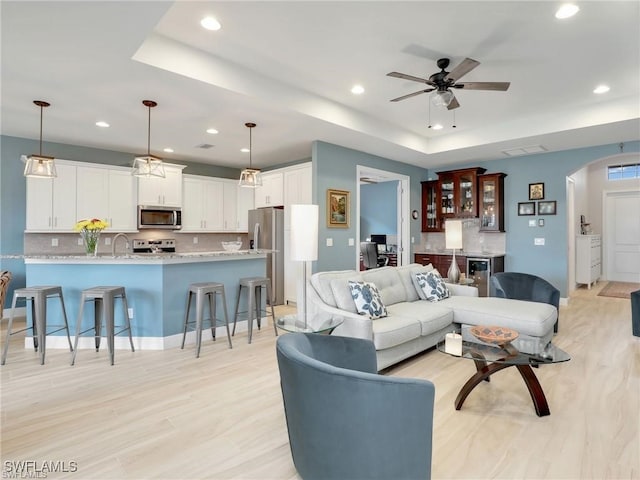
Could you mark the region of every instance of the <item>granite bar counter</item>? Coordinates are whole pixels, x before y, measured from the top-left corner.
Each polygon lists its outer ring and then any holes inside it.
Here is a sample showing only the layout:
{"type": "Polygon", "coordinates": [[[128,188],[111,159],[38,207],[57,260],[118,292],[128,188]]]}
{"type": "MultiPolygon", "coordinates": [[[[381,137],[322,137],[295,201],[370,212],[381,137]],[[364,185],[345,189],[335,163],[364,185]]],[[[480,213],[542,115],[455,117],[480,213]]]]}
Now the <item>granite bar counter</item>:
{"type": "MultiPolygon", "coordinates": [[[[82,290],[96,286],[116,285],[125,287],[129,308],[134,312],[131,319],[134,342],[137,349],[165,349],[179,346],[181,342],[188,287],[191,283],[212,281],[224,283],[229,319],[232,323],[240,277],[265,276],[267,250],[252,251],[229,251],[178,253],[113,255],[99,255],[95,257],[83,255],[62,255],[24,256],[27,285],[60,285],[63,291],[71,333],[75,333],[77,317],[82,290]]],[[[51,348],[69,348],[63,331],[48,337],[47,346],[51,348]]],[[[61,314],[53,305],[47,312],[49,324],[62,323],[61,314]]],[[[83,331],[92,323],[93,308],[88,305],[84,310],[83,331]]],[[[129,348],[126,335],[116,337],[116,348],[129,348]]],[[[93,338],[82,336],[79,348],[93,348],[93,338]]],[[[119,301],[116,307],[116,322],[119,323],[120,314],[119,301]]],[[[237,331],[246,329],[246,320],[241,325],[239,320],[237,331]]],[[[246,310],[246,299],[242,300],[239,310],[246,310]]],[[[219,338],[224,339],[226,332],[219,331],[219,338]]],[[[31,337],[27,337],[26,346],[31,345],[31,337]]]]}

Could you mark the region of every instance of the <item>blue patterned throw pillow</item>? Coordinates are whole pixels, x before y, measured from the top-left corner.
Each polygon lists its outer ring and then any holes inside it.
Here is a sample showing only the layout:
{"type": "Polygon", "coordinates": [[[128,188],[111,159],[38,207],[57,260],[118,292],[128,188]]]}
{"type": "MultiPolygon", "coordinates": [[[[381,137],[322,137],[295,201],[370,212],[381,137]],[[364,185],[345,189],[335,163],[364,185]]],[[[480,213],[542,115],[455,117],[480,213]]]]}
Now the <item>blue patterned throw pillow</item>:
{"type": "Polygon", "coordinates": [[[374,283],[366,282],[362,282],[350,281],[348,282],[352,297],[355,303],[357,312],[362,315],[367,315],[372,319],[382,318],[387,316],[386,308],[383,303],[379,292],[374,283]]]}
{"type": "Polygon", "coordinates": [[[433,302],[439,301],[450,297],[450,293],[444,281],[436,271],[431,271],[426,273],[417,273],[415,276],[417,283],[422,290],[427,300],[433,302]]]}

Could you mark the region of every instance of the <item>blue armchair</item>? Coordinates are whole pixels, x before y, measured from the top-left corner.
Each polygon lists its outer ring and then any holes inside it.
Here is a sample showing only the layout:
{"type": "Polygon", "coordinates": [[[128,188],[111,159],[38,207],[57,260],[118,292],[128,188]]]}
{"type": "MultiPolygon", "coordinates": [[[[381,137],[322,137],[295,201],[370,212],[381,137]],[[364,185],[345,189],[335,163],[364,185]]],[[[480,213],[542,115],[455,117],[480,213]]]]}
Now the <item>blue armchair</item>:
{"type": "Polygon", "coordinates": [[[373,343],[362,339],[314,334],[292,333],[278,337],[276,349],[290,446],[295,467],[304,480],[324,479],[348,480],[365,479],[429,479],[431,474],[433,412],[435,388],[430,381],[392,377],[377,374],[376,354],[373,343]]]}
{"type": "Polygon", "coordinates": [[[558,319],[554,326],[554,332],[558,332],[559,318],[559,305],[560,293],[558,289],[545,280],[537,276],[525,273],[511,272],[501,272],[493,274],[491,278],[492,286],[492,296],[513,299],[530,301],[549,304],[555,306],[558,313],[558,319]]]}

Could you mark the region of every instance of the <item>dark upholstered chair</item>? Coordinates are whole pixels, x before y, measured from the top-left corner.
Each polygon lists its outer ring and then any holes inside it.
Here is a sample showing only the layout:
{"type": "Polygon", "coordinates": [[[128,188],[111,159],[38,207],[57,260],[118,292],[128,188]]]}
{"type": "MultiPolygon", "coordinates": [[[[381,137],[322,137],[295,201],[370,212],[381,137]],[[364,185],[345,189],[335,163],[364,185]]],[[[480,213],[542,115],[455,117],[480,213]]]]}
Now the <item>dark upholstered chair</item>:
{"type": "Polygon", "coordinates": [[[640,337],[640,290],[631,292],[630,297],[631,303],[632,325],[632,334],[635,336],[640,337]]]}
{"type": "Polygon", "coordinates": [[[511,272],[500,272],[492,275],[491,280],[492,284],[491,295],[497,297],[545,303],[555,306],[558,313],[558,319],[554,326],[554,332],[558,332],[559,316],[559,305],[560,293],[558,289],[545,280],[537,276],[525,273],[511,272]]]}
{"type": "Polygon", "coordinates": [[[435,387],[430,381],[393,377],[376,374],[376,354],[373,342],[363,339],[315,334],[291,333],[279,337],[277,341],[277,356],[291,451],[296,469],[304,480],[407,479],[429,479],[431,472],[433,413],[435,387]]]}
{"type": "Polygon", "coordinates": [[[362,242],[360,244],[363,263],[366,269],[371,269],[376,268],[387,265],[389,260],[387,256],[378,256],[378,248],[376,243],[372,242],[362,242]]]}

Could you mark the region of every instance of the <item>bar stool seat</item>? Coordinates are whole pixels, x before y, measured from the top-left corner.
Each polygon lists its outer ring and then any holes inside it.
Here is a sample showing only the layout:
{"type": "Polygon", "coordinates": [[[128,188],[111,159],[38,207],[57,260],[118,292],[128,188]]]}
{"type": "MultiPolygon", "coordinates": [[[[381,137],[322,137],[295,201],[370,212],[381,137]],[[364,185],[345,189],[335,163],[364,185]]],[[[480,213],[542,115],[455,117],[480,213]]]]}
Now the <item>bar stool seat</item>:
{"type": "Polygon", "coordinates": [[[266,290],[266,302],[270,307],[271,314],[275,335],[278,335],[273,306],[271,291],[271,280],[267,277],[246,277],[240,279],[236,303],[232,336],[235,334],[236,323],[239,314],[246,314],[248,325],[248,343],[250,344],[252,340],[252,332],[254,316],[254,311],[258,329],[260,329],[261,323],[261,318],[263,313],[268,317],[268,309],[262,309],[262,299],[261,294],[264,287],[266,290]],[[244,288],[248,290],[248,302],[247,311],[238,311],[241,295],[244,288]]]}
{"type": "Polygon", "coordinates": [[[46,336],[57,332],[61,330],[66,330],[70,350],[73,350],[69,330],[62,290],[61,286],[32,286],[14,290],[12,305],[12,310],[8,325],[4,348],[2,355],[1,364],[4,366],[8,350],[10,337],[15,334],[28,330],[33,330],[33,335],[34,349],[39,352],[41,365],[45,363],[46,343],[46,336]],[[27,302],[31,301],[31,310],[32,326],[13,332],[12,329],[17,299],[24,298],[27,302]],[[63,316],[64,325],[50,325],[57,329],[47,332],[47,298],[59,298],[63,316]]]}
{"type": "Polygon", "coordinates": [[[196,358],[199,358],[201,346],[202,330],[202,323],[208,319],[204,319],[204,313],[205,297],[208,299],[210,316],[208,320],[209,321],[213,340],[216,341],[216,326],[224,324],[226,328],[229,346],[232,349],[232,343],[230,334],[225,292],[224,283],[212,282],[203,282],[201,283],[194,283],[189,286],[181,349],[184,349],[187,330],[190,325],[195,325],[196,337],[196,358]],[[218,319],[216,316],[217,311],[216,306],[216,295],[221,295],[224,318],[224,320],[218,319]],[[196,317],[194,321],[189,321],[189,314],[191,305],[191,301],[194,294],[196,298],[196,317]]]}
{"type": "Polygon", "coordinates": [[[98,286],[83,290],[81,298],[79,311],[76,326],[76,333],[71,364],[74,365],[77,352],[77,347],[80,336],[89,331],[94,330],[96,353],[99,349],[101,340],[101,329],[103,318],[106,325],[106,333],[111,365],[114,365],[114,342],[115,336],[127,330],[132,353],[135,351],[131,333],[131,326],[128,314],[128,308],[125,288],[121,286],[98,286]],[[94,303],[94,325],[86,330],[81,331],[83,312],[85,302],[92,300],[94,303]],[[124,325],[115,326],[115,299],[121,298],[122,309],[124,317],[124,325]],[[122,328],[117,333],[116,328],[122,328]]]}

